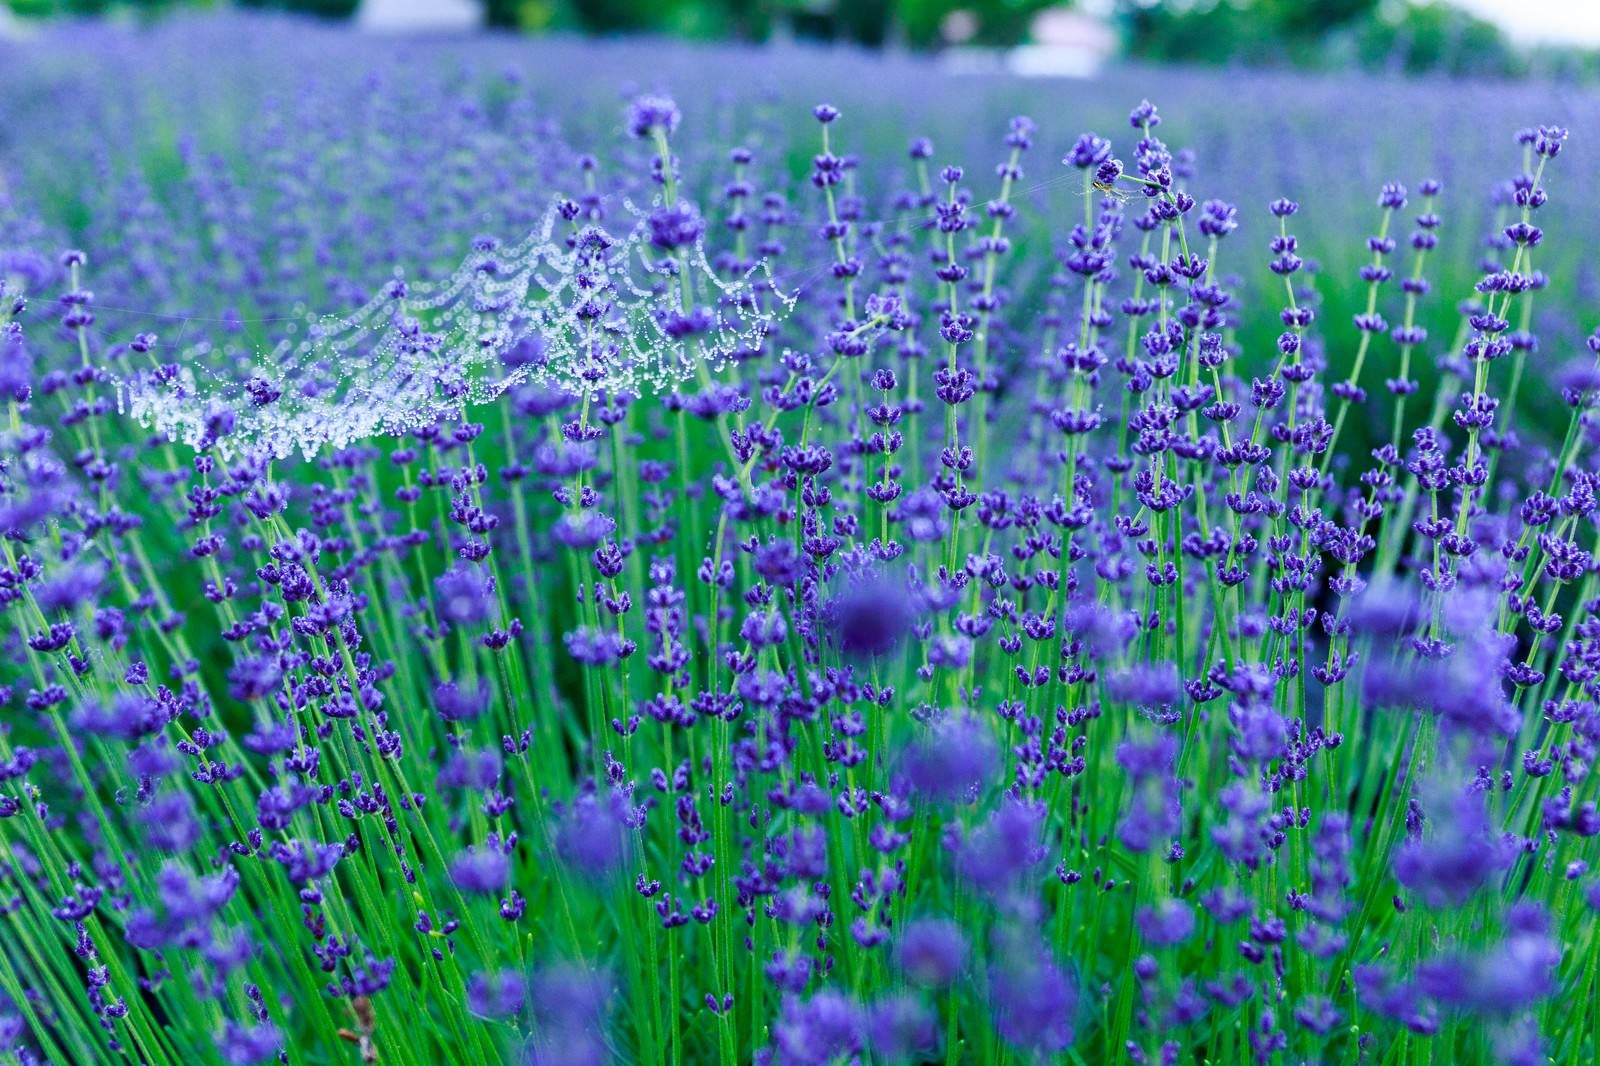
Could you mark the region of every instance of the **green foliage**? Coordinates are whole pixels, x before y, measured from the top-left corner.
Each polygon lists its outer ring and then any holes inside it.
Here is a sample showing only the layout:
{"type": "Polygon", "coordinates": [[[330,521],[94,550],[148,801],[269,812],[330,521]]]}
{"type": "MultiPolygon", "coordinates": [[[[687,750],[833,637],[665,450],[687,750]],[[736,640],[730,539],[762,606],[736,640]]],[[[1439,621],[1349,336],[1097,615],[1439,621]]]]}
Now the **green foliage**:
{"type": "Polygon", "coordinates": [[[1262,21],[1267,28],[1289,38],[1315,38],[1336,30],[1372,13],[1378,6],[1377,0],[1256,0],[1253,6],[1253,17],[1262,21]]]}
{"type": "MultiPolygon", "coordinates": [[[[837,0],[820,3],[808,0],[568,0],[576,24],[589,31],[603,33],[648,31],[700,37],[732,37],[749,40],[765,40],[781,27],[801,37],[847,42],[873,48],[899,43],[926,50],[943,44],[942,22],[957,10],[971,15],[977,28],[973,43],[1005,47],[1025,41],[1033,15],[1061,0],[837,0]]],[[[513,0],[490,0],[494,3],[509,3],[513,0]]]]}
{"type": "Polygon", "coordinates": [[[353,14],[359,5],[360,0],[238,0],[241,6],[256,9],[280,10],[323,18],[347,18],[353,14]]]}
{"type": "Polygon", "coordinates": [[[1445,2],[1380,3],[1375,0],[1205,0],[1190,4],[1148,4],[1135,0],[1123,0],[1119,18],[1126,25],[1129,54],[1145,60],[1226,65],[1288,65],[1326,68],[1352,65],[1412,74],[1435,72],[1458,76],[1513,76],[1528,73],[1529,66],[1494,25],[1445,2]]]}
{"type": "Polygon", "coordinates": [[[957,10],[972,14],[978,29],[973,43],[995,46],[1010,46],[1025,41],[1032,18],[1041,10],[1060,4],[1051,0],[976,0],[972,2],[957,0],[895,0],[892,4],[894,19],[905,40],[915,47],[932,47],[941,43],[940,25],[946,17],[957,10]]]}
{"type": "Polygon", "coordinates": [[[653,0],[577,0],[571,5],[578,24],[587,31],[597,33],[633,32],[663,29],[666,17],[683,4],[653,2],[653,0]]]}
{"type": "MultiPolygon", "coordinates": [[[[43,17],[57,15],[91,15],[103,13],[110,5],[108,0],[10,0],[10,5],[14,13],[23,17],[43,17]]],[[[137,4],[139,8],[153,5],[137,4]]]]}
{"type": "Polygon", "coordinates": [[[1407,73],[1438,72],[1458,76],[1507,76],[1522,73],[1523,63],[1495,26],[1466,12],[1443,4],[1409,4],[1405,5],[1399,18],[1370,18],[1356,29],[1356,42],[1359,58],[1364,66],[1401,70],[1407,73]]]}

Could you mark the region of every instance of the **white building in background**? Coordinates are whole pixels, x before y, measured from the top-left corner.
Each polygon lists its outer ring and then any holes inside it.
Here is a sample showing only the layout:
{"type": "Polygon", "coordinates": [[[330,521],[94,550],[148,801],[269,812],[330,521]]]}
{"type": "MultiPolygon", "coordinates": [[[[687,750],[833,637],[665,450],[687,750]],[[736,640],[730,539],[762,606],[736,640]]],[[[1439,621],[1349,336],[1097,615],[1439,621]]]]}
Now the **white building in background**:
{"type": "Polygon", "coordinates": [[[1005,58],[1008,69],[1020,76],[1082,78],[1092,77],[1116,54],[1119,44],[1117,33],[1107,20],[1072,8],[1054,7],[1040,11],[1034,18],[1030,28],[1031,43],[1012,49],[1005,58]]]}
{"type": "Polygon", "coordinates": [[[362,0],[355,19],[357,25],[362,31],[384,34],[422,34],[471,32],[482,27],[484,15],[482,7],[478,0],[362,0]]]}

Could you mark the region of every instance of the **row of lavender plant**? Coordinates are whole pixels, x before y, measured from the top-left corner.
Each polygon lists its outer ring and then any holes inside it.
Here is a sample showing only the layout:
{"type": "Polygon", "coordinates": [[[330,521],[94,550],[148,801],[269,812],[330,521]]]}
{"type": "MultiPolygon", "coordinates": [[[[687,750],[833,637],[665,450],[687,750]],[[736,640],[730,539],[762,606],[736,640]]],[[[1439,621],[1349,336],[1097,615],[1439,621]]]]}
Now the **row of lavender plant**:
{"type": "MultiPolygon", "coordinates": [[[[317,272],[373,221],[280,169],[270,244],[245,213],[257,194],[197,160],[185,195],[204,207],[222,276],[163,277],[189,238],[162,229],[51,259],[16,248],[3,261],[5,728],[0,731],[0,840],[5,890],[0,1042],[17,1061],[1034,1061],[1587,1061],[1600,1046],[1591,841],[1600,828],[1588,767],[1596,734],[1596,353],[1537,350],[1541,216],[1566,131],[1526,130],[1482,276],[1471,293],[1433,293],[1429,269],[1472,243],[1442,223],[1438,181],[1378,189],[1358,277],[1316,278],[1296,241],[1297,204],[1219,201],[1144,103],[1114,139],[1084,133],[1060,162],[1038,159],[1028,118],[999,131],[995,169],[969,173],[913,141],[902,192],[870,185],[870,156],[849,154],[851,116],[819,105],[811,145],[727,146],[725,170],[691,173],[675,155],[696,121],[659,96],[628,109],[631,172],[559,148],[529,165],[571,198],[562,208],[594,304],[581,345],[602,362],[617,299],[603,268],[625,196],[649,196],[658,317],[692,354],[710,293],[686,266],[699,246],[731,277],[763,260],[797,308],[730,368],[655,397],[533,384],[410,433],[292,462],[230,448],[231,412],[218,410],[212,449],[191,453],[118,417],[111,385],[125,369],[217,358],[154,332],[107,333],[90,290],[103,255],[126,293],[215,284],[248,294],[260,321],[290,310],[308,287],[374,284],[317,272]],[[1019,192],[1061,165],[1082,217],[1019,219],[1019,192]],[[1328,288],[1357,292],[1353,322],[1318,318],[1328,288]],[[808,195],[783,180],[783,152],[812,155],[808,195]],[[1454,336],[1431,336],[1419,322],[1464,298],[1454,336]]],[[[469,239],[471,205],[417,204],[449,217],[429,264],[469,239]]],[[[540,337],[505,349],[508,365],[540,361],[540,337]]]]}

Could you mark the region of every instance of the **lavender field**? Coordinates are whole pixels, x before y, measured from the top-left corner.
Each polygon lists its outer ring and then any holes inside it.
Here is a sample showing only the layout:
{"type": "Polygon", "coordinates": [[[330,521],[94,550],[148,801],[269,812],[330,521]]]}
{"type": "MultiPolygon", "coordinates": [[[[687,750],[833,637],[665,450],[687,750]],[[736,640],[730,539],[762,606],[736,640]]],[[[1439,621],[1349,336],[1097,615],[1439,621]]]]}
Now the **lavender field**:
{"type": "Polygon", "coordinates": [[[137,27],[64,22],[0,52],[0,1063],[592,1064],[1591,1063],[1600,1058],[1600,561],[1599,92],[1557,85],[1121,68],[1086,82],[953,72],[929,60],[829,50],[474,36],[427,43],[266,16],[220,15],[137,27]]]}

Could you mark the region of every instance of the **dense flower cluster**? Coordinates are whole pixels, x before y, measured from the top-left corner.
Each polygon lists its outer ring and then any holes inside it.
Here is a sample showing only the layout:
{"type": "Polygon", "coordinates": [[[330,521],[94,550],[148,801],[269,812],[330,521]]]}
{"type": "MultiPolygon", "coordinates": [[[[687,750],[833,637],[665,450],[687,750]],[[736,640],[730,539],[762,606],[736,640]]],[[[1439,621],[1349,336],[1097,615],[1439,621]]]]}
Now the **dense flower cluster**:
{"type": "Polygon", "coordinates": [[[1499,167],[1487,245],[1454,221],[1470,202],[1434,179],[1374,182],[1347,273],[1320,268],[1305,225],[1319,205],[1219,186],[1147,100],[1119,128],[1083,133],[1018,116],[993,128],[991,155],[954,160],[926,137],[887,149],[857,134],[872,118],[826,102],[783,121],[680,105],[660,91],[631,97],[581,149],[516,77],[435,83],[426,137],[467,161],[439,188],[403,179],[418,123],[372,70],[349,139],[312,85],[242,133],[251,160],[184,137],[163,156],[112,159],[70,246],[46,185],[0,180],[0,1052],[20,1062],[1000,1062],[1592,1061],[1600,1051],[1594,752],[1600,739],[1600,336],[1570,340],[1578,288],[1550,273],[1569,134],[1554,124],[1521,130],[1496,159],[1453,159],[1451,183],[1499,167]],[[299,327],[302,303],[336,314],[394,304],[372,328],[430,365],[428,418],[295,459],[261,452],[240,431],[294,389],[337,386],[337,358],[290,382],[260,359],[299,327]],[[563,318],[497,321],[482,356],[509,370],[577,352],[562,374],[517,377],[492,403],[459,388],[392,258],[420,278],[501,270],[485,220],[525,233],[554,199],[575,298],[563,318]],[[195,440],[153,438],[116,406],[112,381],[147,374],[181,393],[198,364],[238,386],[207,399],[195,440]],[[603,364],[643,335],[691,373],[657,396],[616,389],[603,364]],[[714,326],[767,299],[787,310],[727,352],[714,326]],[[626,314],[597,255],[637,231],[626,314]]]}

